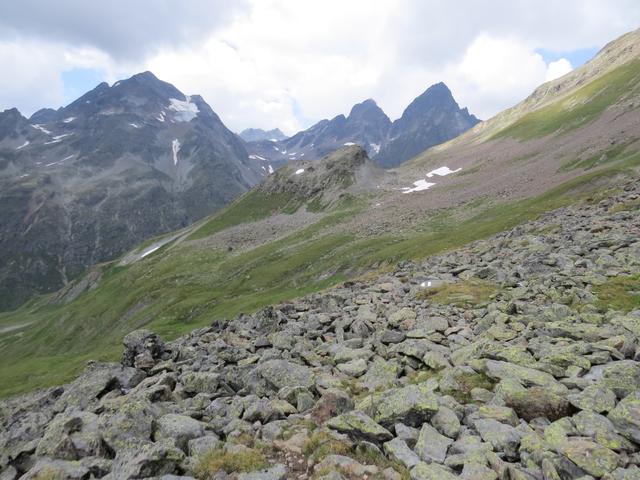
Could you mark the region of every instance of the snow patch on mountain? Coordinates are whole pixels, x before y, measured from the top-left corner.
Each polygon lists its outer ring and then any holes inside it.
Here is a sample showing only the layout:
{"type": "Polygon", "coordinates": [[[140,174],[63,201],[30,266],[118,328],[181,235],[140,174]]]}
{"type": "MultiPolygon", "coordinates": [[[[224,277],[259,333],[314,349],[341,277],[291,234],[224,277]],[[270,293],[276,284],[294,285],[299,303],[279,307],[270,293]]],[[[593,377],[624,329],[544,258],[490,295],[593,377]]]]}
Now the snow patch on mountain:
{"type": "Polygon", "coordinates": [[[73,122],[76,118],[77,117],[68,117],[63,120],[63,123],[69,123],[73,122]]]}
{"type": "Polygon", "coordinates": [[[172,142],[172,147],[173,161],[174,165],[177,165],[178,161],[178,153],[180,150],[181,145],[178,139],[174,139],[172,142]]]}
{"type": "Polygon", "coordinates": [[[303,173],[304,173],[305,170],[301,168],[301,169],[296,170],[295,175],[299,175],[303,173]]]}
{"type": "Polygon", "coordinates": [[[455,170],[451,170],[448,166],[443,166],[429,172],[426,176],[429,178],[433,177],[434,175],[443,176],[444,176],[461,171],[462,167],[455,170]]]}
{"type": "Polygon", "coordinates": [[[421,180],[418,180],[413,183],[414,187],[406,187],[402,188],[404,194],[409,193],[421,191],[426,190],[435,185],[435,183],[430,183],[423,179],[419,179],[421,180]]]}
{"type": "Polygon", "coordinates": [[[170,99],[170,104],[168,108],[176,112],[175,117],[178,121],[188,122],[195,118],[199,112],[199,110],[196,104],[191,102],[190,96],[186,96],[186,101],[183,101],[173,98],[170,99]]]}
{"type": "Polygon", "coordinates": [[[51,135],[52,133],[52,132],[43,127],[41,124],[32,124],[31,126],[36,129],[48,135],[51,135]]]}
{"type": "Polygon", "coordinates": [[[24,148],[30,144],[30,142],[28,141],[24,141],[26,142],[15,149],[18,150],[22,150],[20,149],[24,148]]]}

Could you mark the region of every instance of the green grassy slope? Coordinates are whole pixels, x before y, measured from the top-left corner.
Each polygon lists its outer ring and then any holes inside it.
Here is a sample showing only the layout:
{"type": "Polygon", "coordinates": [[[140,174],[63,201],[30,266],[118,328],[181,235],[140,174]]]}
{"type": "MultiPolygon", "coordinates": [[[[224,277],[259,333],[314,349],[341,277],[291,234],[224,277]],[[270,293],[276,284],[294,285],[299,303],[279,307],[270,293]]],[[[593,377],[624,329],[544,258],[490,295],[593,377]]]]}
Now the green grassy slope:
{"type": "Polygon", "coordinates": [[[602,76],[578,89],[569,95],[549,105],[531,112],[522,117],[512,124],[496,133],[493,138],[513,137],[522,140],[527,140],[540,138],[553,133],[566,133],[574,130],[588,123],[593,120],[609,107],[617,103],[626,97],[637,94],[640,90],[640,60],[634,60],[623,65],[602,76]]]}
{"type": "Polygon", "coordinates": [[[328,213],[322,220],[290,236],[235,255],[220,250],[188,245],[157,253],[127,267],[105,266],[103,278],[98,287],[85,293],[69,304],[49,305],[46,298],[31,303],[14,312],[0,314],[0,328],[25,322],[34,322],[16,335],[14,331],[0,336],[0,397],[68,380],[82,368],[87,359],[116,359],[120,354],[120,340],[127,332],[144,325],[167,338],[172,338],[218,319],[230,317],[322,289],[382,265],[405,259],[416,259],[488,236],[535,217],[545,211],[584,198],[602,186],[602,182],[639,163],[640,155],[635,155],[616,165],[575,179],[536,198],[505,204],[476,203],[468,208],[442,214],[417,228],[394,235],[366,238],[330,232],[332,227],[367,206],[363,203],[328,213]]]}

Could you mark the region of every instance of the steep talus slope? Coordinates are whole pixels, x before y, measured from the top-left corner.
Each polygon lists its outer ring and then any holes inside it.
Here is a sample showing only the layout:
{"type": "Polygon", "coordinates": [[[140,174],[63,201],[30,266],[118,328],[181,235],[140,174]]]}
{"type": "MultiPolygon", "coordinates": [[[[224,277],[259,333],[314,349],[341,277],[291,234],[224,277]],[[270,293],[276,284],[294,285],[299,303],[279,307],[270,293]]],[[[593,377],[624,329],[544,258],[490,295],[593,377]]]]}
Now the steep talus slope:
{"type": "Polygon", "coordinates": [[[640,338],[640,186],[634,177],[601,200],[556,210],[511,230],[419,263],[404,262],[384,275],[348,282],[329,290],[214,324],[168,343],[146,329],[126,335],[120,363],[93,363],[73,382],[0,403],[0,467],[5,478],[99,478],[123,480],[177,475],[185,479],[227,478],[236,480],[305,478],[322,479],[571,479],[599,478],[613,480],[636,478],[640,473],[640,362],[636,361],[640,338]]]}
{"type": "Polygon", "coordinates": [[[257,162],[249,158],[242,142],[224,126],[218,117],[199,96],[186,96],[171,85],[146,72],[110,86],[103,83],[65,108],[39,111],[29,121],[13,109],[0,114],[0,203],[4,206],[0,215],[0,309],[15,307],[34,293],[54,291],[95,263],[111,259],[148,237],[187,225],[221,207],[254,185],[265,173],[257,162]]]}

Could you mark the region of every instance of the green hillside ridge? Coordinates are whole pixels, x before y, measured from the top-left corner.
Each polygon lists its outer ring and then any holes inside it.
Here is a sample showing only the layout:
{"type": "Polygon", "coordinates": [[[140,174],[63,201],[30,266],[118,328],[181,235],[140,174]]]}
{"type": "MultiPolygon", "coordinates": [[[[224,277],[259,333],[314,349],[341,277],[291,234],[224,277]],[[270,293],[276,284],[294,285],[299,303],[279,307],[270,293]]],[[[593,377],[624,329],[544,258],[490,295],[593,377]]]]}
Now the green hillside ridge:
{"type": "Polygon", "coordinates": [[[640,93],[640,60],[633,60],[596,79],[567,96],[551,104],[529,113],[507,127],[495,134],[493,138],[513,137],[522,140],[529,140],[543,137],[553,133],[566,133],[576,129],[588,123],[601,114],[609,107],[627,98],[640,93]]]}
{"type": "Polygon", "coordinates": [[[355,235],[328,233],[332,228],[364,206],[334,211],[308,228],[277,241],[234,255],[224,251],[190,245],[154,254],[128,267],[102,266],[104,273],[98,287],[83,294],[72,303],[51,305],[46,296],[13,312],[0,314],[0,328],[21,323],[33,322],[16,336],[14,331],[0,336],[0,395],[5,396],[63,382],[71,378],[81,370],[88,359],[114,360],[120,356],[122,336],[144,325],[166,338],[173,338],[218,319],[228,318],[323,289],[368,271],[406,259],[417,259],[489,236],[536,217],[549,210],[588,198],[628,169],[640,163],[640,153],[618,165],[578,177],[536,198],[502,204],[476,203],[461,210],[444,212],[419,227],[395,234],[366,239],[355,235]]]}

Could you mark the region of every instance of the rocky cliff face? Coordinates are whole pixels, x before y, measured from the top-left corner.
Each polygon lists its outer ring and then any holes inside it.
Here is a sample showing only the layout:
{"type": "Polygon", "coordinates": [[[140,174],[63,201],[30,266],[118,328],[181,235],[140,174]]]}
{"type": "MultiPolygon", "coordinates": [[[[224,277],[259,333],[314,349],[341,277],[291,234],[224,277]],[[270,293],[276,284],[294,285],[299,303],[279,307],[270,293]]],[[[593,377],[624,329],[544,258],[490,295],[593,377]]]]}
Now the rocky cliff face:
{"type": "Polygon", "coordinates": [[[242,141],[226,127],[200,96],[186,96],[171,85],[146,72],[110,86],[103,83],[68,106],[57,111],[49,109],[41,110],[28,120],[15,109],[0,113],[0,232],[0,309],[15,307],[34,293],[56,290],[88,266],[114,257],[150,236],[184,226],[221,207],[252,186],[267,173],[259,162],[249,158],[242,141]]]}
{"type": "Polygon", "coordinates": [[[640,343],[640,312],[636,309],[640,259],[639,186],[635,178],[606,200],[560,209],[512,230],[418,264],[402,263],[395,271],[371,280],[349,282],[338,288],[193,332],[168,344],[149,332],[136,330],[124,339],[125,350],[120,364],[93,364],[73,383],[0,403],[0,464],[2,479],[66,478],[70,479],[201,478],[260,479],[316,478],[321,479],[401,478],[422,479],[632,479],[640,475],[640,364],[637,353],[640,343]]]}

